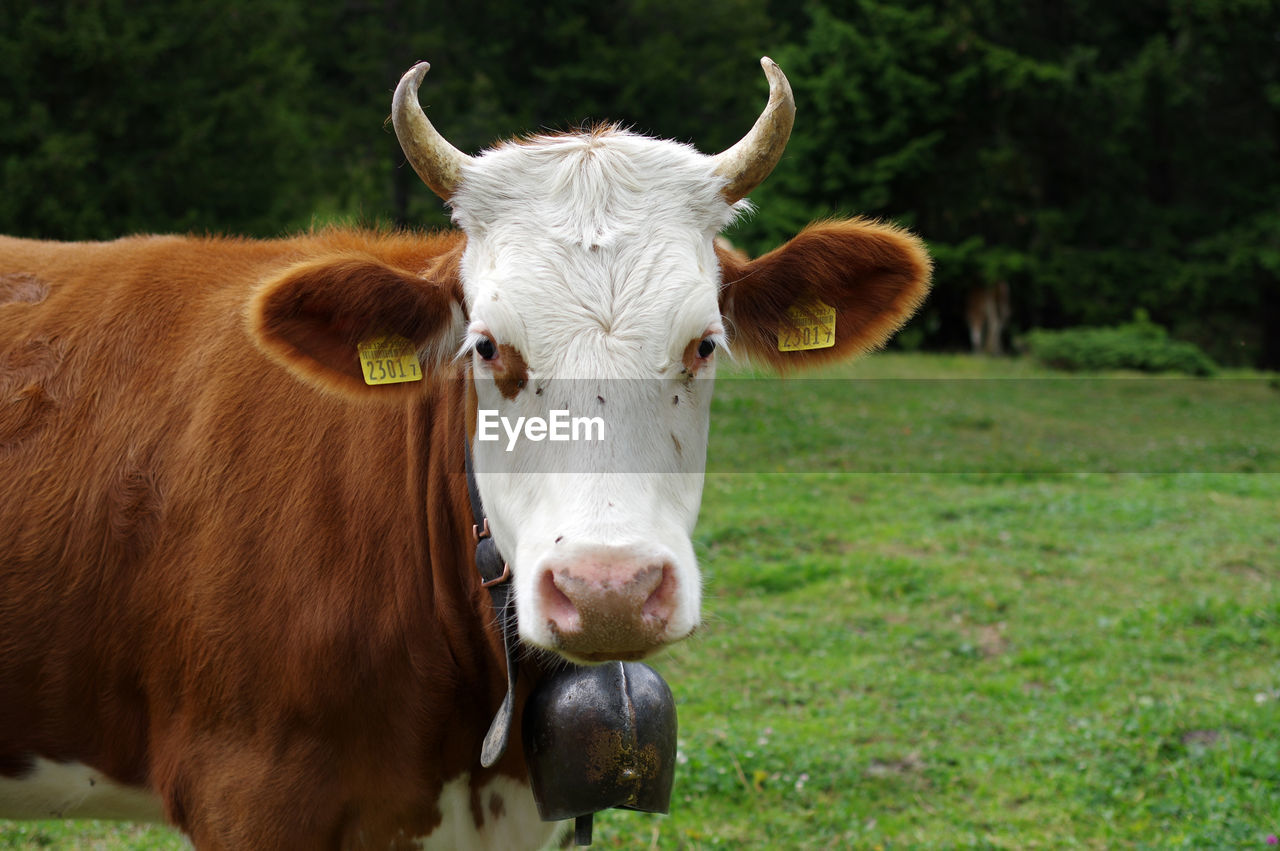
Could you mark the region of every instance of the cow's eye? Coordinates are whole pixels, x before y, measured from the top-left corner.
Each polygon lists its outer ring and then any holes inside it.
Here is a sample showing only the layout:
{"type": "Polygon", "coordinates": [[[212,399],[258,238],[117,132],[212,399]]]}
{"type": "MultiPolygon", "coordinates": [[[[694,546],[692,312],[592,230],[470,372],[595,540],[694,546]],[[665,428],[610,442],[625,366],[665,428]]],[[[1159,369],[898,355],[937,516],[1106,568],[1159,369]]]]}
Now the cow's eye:
{"type": "Polygon", "coordinates": [[[496,356],[497,352],[494,342],[489,337],[483,337],[476,343],[475,348],[476,353],[483,359],[487,361],[491,360],[496,356]]]}
{"type": "Polygon", "coordinates": [[[715,341],[709,338],[701,340],[697,350],[697,354],[699,358],[708,358],[714,351],[716,347],[715,341]]]}

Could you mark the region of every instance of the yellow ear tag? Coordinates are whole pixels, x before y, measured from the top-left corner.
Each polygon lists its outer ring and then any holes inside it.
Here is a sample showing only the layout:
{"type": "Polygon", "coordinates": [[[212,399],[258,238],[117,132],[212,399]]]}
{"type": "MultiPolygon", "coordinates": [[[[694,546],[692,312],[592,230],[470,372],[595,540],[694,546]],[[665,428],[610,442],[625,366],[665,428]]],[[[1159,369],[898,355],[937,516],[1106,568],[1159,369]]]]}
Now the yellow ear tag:
{"type": "Polygon", "coordinates": [[[384,335],[358,343],[359,356],[362,364],[364,381],[369,385],[388,384],[422,380],[422,373],[415,349],[410,341],[397,335],[384,335]]]}
{"type": "Polygon", "coordinates": [[[797,351],[826,348],[835,346],[835,332],[836,310],[817,299],[792,305],[778,324],[778,351],[797,351]]]}

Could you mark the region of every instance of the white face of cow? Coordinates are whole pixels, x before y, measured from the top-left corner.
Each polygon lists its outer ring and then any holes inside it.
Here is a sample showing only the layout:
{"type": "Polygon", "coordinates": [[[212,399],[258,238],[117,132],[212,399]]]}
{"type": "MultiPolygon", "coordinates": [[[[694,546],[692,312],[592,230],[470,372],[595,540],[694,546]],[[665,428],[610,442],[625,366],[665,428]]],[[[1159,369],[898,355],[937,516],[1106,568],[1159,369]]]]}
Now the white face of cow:
{"type": "Polygon", "coordinates": [[[468,162],[450,204],[468,239],[461,270],[469,326],[465,349],[471,360],[478,415],[477,439],[472,443],[479,488],[494,536],[512,569],[522,639],[582,661],[638,657],[689,634],[699,622],[700,580],[690,537],[700,504],[715,360],[725,341],[718,296],[720,272],[712,240],[735,216],[709,158],[684,145],[608,130],[502,146],[468,162]],[[555,435],[526,427],[541,421],[560,428],[555,435]]]}

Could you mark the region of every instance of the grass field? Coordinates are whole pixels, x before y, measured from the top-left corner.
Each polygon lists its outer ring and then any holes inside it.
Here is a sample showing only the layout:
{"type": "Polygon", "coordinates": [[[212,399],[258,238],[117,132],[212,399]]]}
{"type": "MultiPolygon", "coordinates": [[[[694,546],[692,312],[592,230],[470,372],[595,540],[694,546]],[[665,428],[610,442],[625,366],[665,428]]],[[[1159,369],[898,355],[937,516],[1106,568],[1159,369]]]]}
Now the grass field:
{"type": "MultiPolygon", "coordinates": [[[[1126,376],[1064,378],[1015,360],[883,355],[809,379],[763,380],[748,373],[720,381],[703,513],[696,537],[707,576],[705,626],[699,635],[654,662],[677,694],[681,723],[679,767],[670,817],[614,811],[597,816],[597,848],[1266,848],[1280,821],[1280,388],[1255,374],[1194,381],[1126,376]]],[[[0,847],[135,849],[185,847],[163,830],[88,823],[0,824],[0,847]]]]}

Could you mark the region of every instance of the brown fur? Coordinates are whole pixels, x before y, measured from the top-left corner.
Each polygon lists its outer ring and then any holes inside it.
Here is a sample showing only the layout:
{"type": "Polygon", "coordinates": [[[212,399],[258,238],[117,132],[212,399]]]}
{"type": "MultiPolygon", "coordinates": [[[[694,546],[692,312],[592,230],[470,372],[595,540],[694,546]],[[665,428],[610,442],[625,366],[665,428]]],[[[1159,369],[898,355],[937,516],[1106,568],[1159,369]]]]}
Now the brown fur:
{"type": "MultiPolygon", "coordinates": [[[[474,427],[474,396],[452,367],[451,313],[461,298],[457,269],[464,238],[334,231],[273,242],[147,236],[94,244],[59,244],[0,238],[0,279],[8,289],[0,317],[0,772],[20,776],[33,756],[86,763],[122,783],[148,787],[161,797],[167,816],[203,849],[393,847],[429,832],[442,818],[435,804],[444,781],[470,771],[476,823],[505,810],[501,802],[482,807],[479,789],[496,774],[526,777],[518,736],[494,770],[478,766],[481,740],[506,687],[500,641],[474,566],[462,452],[464,433],[474,427]],[[370,333],[400,333],[428,354],[422,382],[374,387],[364,385],[354,346],[370,333]]],[[[929,263],[919,243],[897,229],[858,221],[820,224],[757,261],[722,253],[726,308],[740,346],[784,368],[879,346],[925,295],[929,263]],[[780,356],[773,336],[781,310],[803,297],[817,297],[840,310],[836,349],[780,356]]],[[[537,669],[522,678],[517,712],[537,669]]]]}
{"type": "Polygon", "coordinates": [[[682,365],[682,374],[690,376],[695,375],[701,368],[704,361],[698,357],[697,351],[702,342],[701,338],[689,341],[682,353],[681,361],[682,365]]]}
{"type": "Polygon", "coordinates": [[[932,264],[920,240],[899,228],[862,219],[813,223],[785,245],[756,259],[743,262],[740,252],[717,246],[724,284],[721,296],[722,309],[730,322],[730,335],[736,351],[784,371],[811,367],[827,361],[844,359],[878,348],[913,314],[928,292],[932,264]],[[834,347],[786,353],[778,350],[777,329],[789,306],[816,299],[836,309],[836,341],[834,347]]]}
{"type": "Polygon", "coordinates": [[[493,370],[494,381],[503,397],[507,399],[514,399],[526,385],[528,380],[528,367],[520,351],[515,347],[509,344],[501,344],[496,347],[499,354],[493,370]]]}
{"type": "Polygon", "coordinates": [[[36,303],[43,300],[48,295],[48,286],[33,275],[22,273],[0,276],[0,304],[21,302],[36,303]]]}

